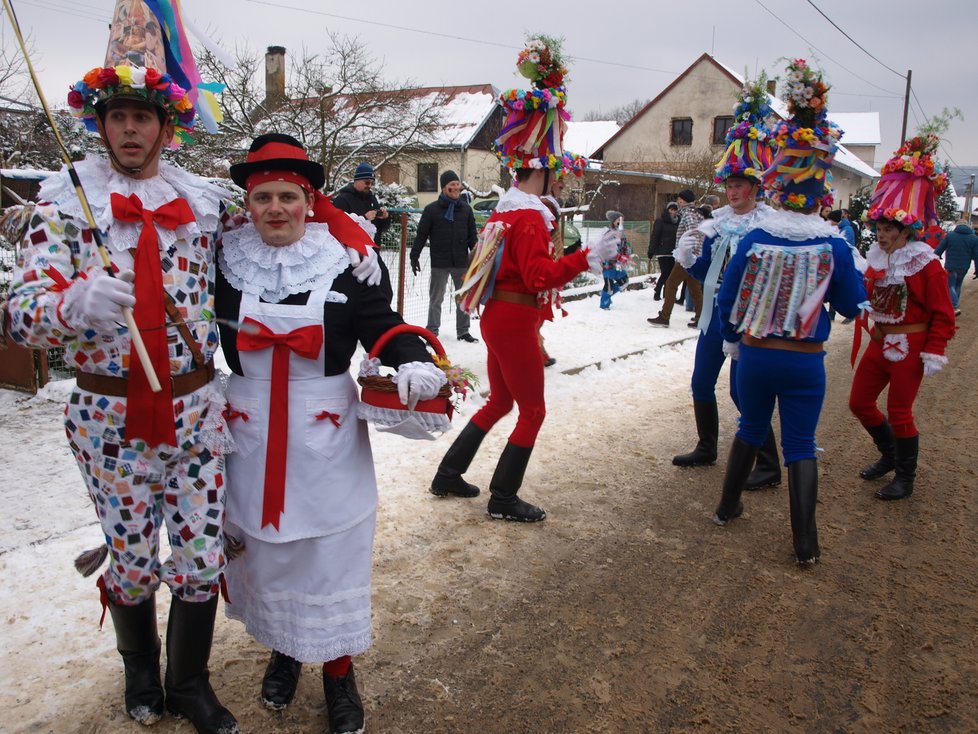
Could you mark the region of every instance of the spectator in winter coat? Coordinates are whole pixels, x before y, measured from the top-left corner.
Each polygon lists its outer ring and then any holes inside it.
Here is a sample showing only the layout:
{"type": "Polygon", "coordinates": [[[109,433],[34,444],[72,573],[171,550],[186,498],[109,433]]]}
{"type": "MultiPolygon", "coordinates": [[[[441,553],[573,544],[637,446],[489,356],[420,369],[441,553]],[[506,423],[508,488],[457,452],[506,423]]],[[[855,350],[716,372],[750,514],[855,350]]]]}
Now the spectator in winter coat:
{"type": "Polygon", "coordinates": [[[391,221],[387,209],[381,205],[373,190],[375,183],[375,170],[370,164],[363,162],[357,166],[353,181],[342,188],[332,198],[333,205],[343,211],[363,217],[375,226],[374,242],[379,245],[381,236],[390,226],[391,221]]]}
{"type": "Polygon", "coordinates": [[[944,255],[944,267],[947,272],[949,289],[956,316],[960,314],[959,301],[962,284],[973,261],[978,275],[978,236],[973,229],[962,220],[956,227],[943,238],[935,253],[939,257],[944,255]]]}
{"type": "Polygon", "coordinates": [[[843,210],[832,210],[828,216],[828,220],[836,224],[843,238],[848,242],[851,247],[854,247],[856,243],[854,229],[847,217],[843,215],[843,210]]]}
{"type": "MultiPolygon", "coordinates": [[[[450,276],[456,290],[460,287],[468,265],[469,252],[478,240],[473,210],[461,197],[461,185],[458,175],[449,169],[440,176],[441,193],[437,200],[426,206],[421,216],[415,240],[410,253],[412,272],[416,275],[420,273],[420,255],[426,243],[430,242],[431,277],[429,284],[429,308],[426,328],[437,335],[440,327],[441,315],[447,283],[450,276]]],[[[470,316],[456,305],[456,332],[458,340],[473,343],[479,341],[469,333],[470,316]]]]}
{"type": "Polygon", "coordinates": [[[670,202],[663,211],[662,215],[655,221],[648,254],[650,260],[655,258],[658,264],[659,272],[653,297],[655,301],[660,300],[663,289],[675,262],[673,255],[676,243],[676,235],[679,218],[679,206],[674,202],[670,202]]]}
{"type": "MultiPolygon", "coordinates": [[[[665,286],[665,301],[662,309],[657,317],[647,319],[652,325],[669,327],[671,313],[676,302],[676,291],[680,284],[685,284],[688,289],[693,301],[695,309],[695,315],[689,325],[694,328],[699,319],[702,302],[702,286],[680,266],[675,264],[665,286]]],[[[704,219],[703,215],[694,204],[695,195],[691,189],[684,189],[676,196],[680,206],[679,213],[679,222],[677,226],[677,242],[688,231],[695,229],[704,219]]]]}

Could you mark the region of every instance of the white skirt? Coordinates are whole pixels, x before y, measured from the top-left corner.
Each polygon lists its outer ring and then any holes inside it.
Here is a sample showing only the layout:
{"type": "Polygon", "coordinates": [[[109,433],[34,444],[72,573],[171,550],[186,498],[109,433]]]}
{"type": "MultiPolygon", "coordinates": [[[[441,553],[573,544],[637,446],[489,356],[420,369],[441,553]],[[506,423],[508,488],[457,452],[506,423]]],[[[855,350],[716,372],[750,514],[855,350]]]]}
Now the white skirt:
{"type": "Polygon", "coordinates": [[[226,606],[227,617],[243,622],[249,634],[262,644],[304,663],[322,663],[347,655],[355,655],[368,650],[371,640],[371,587],[372,549],[377,514],[372,513],[360,523],[343,532],[283,543],[269,543],[249,536],[236,527],[228,527],[229,533],[245,541],[244,553],[227,564],[226,575],[229,602],[226,606]]]}

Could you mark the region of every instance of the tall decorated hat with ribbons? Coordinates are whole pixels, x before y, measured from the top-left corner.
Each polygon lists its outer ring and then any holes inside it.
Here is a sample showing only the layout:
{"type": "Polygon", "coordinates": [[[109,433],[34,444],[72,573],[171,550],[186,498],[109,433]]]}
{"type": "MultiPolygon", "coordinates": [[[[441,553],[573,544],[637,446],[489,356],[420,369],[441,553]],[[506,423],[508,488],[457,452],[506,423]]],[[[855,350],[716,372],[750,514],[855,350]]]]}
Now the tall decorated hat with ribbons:
{"type": "Polygon", "coordinates": [[[566,109],[566,88],[564,84],[567,71],[561,54],[560,41],[544,35],[530,37],[517,59],[517,70],[533,83],[531,89],[510,89],[500,94],[500,102],[507,115],[501,131],[494,144],[496,152],[504,166],[511,169],[532,168],[543,168],[559,171],[568,163],[573,164],[576,159],[564,157],[563,139],[570,116],[566,109]]]}
{"type": "Polygon", "coordinates": [[[728,131],[725,138],[726,148],[715,167],[715,182],[720,183],[731,177],[739,176],[760,184],[762,173],[771,166],[773,158],[773,142],[768,130],[774,115],[768,103],[765,77],[745,83],[739,99],[734,108],[734,124],[728,131]]]}
{"type": "Polygon", "coordinates": [[[762,181],[771,199],[779,202],[784,209],[809,209],[833,202],[830,170],[843,132],[827,120],[827,94],[830,87],[825,83],[821,72],[811,68],[804,59],[795,59],[788,64],[781,98],[787,103],[789,118],[773,127],[772,134],[778,147],[772,164],[762,175],[762,181]]]}
{"type": "Polygon", "coordinates": [[[203,82],[192,54],[178,0],[116,0],[105,63],[88,71],[69,91],[67,101],[72,114],[83,122],[90,131],[97,132],[97,121],[106,103],[112,98],[128,98],[150,103],[160,108],[175,127],[172,148],[190,140],[198,114],[208,132],[215,132],[222,117],[215,95],[223,90],[223,85],[203,82]]]}
{"type": "Polygon", "coordinates": [[[589,164],[589,158],[566,150],[562,154],[562,160],[560,166],[555,170],[555,174],[558,178],[562,178],[568,175],[573,175],[579,178],[582,177],[589,164]]]}
{"type": "Polygon", "coordinates": [[[929,222],[938,220],[935,201],[948,186],[948,176],[934,156],[939,145],[939,138],[931,133],[906,140],[882,168],[881,177],[871,198],[865,216],[868,221],[891,220],[912,228],[915,238],[920,238],[929,222]]]}

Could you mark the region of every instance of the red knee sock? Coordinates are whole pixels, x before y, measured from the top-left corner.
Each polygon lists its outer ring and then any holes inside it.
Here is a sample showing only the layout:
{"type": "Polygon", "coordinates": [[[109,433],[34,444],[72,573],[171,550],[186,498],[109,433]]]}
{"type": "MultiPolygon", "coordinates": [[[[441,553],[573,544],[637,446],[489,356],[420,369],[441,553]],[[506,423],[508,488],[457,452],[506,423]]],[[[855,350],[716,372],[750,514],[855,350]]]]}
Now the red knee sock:
{"type": "Polygon", "coordinates": [[[352,661],[351,656],[347,655],[327,662],[323,664],[323,670],[324,674],[331,678],[335,678],[342,677],[348,674],[352,661]]]}

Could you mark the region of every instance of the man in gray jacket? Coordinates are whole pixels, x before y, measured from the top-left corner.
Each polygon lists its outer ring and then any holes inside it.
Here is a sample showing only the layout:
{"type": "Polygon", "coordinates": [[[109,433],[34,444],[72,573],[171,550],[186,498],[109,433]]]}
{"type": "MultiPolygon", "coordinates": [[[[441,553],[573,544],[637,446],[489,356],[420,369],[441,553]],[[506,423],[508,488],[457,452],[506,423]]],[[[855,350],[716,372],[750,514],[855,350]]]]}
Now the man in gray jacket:
{"type": "MultiPolygon", "coordinates": [[[[451,277],[455,290],[460,287],[468,265],[469,252],[478,240],[473,210],[461,197],[461,185],[458,175],[453,171],[447,169],[440,177],[441,193],[437,200],[427,205],[423,210],[410,256],[412,271],[417,276],[420,272],[420,254],[426,243],[430,243],[431,277],[429,287],[429,308],[426,328],[438,335],[447,281],[451,277]]],[[[479,341],[469,333],[470,316],[456,305],[456,332],[458,340],[473,343],[479,341]]]]}

